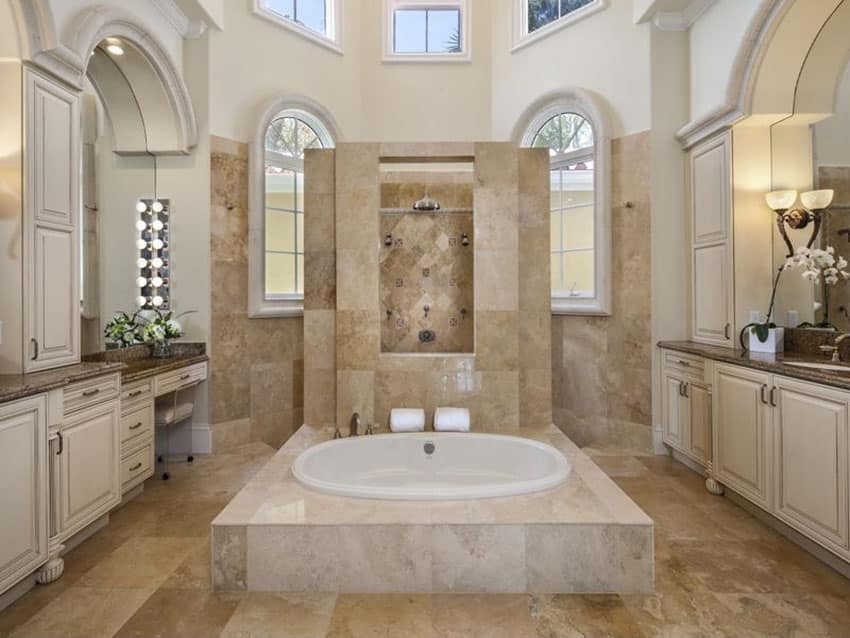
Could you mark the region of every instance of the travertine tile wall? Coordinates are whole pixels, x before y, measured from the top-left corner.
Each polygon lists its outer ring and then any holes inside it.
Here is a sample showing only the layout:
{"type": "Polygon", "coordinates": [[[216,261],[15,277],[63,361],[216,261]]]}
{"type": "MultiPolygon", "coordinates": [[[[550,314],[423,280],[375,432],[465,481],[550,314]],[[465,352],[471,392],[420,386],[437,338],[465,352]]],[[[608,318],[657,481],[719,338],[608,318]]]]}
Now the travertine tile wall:
{"type": "Polygon", "coordinates": [[[380,237],[390,236],[390,244],[383,243],[380,253],[381,275],[381,352],[470,353],[474,352],[473,278],[474,264],[473,197],[472,170],[458,173],[433,173],[423,176],[417,171],[381,171],[381,198],[380,237]],[[431,197],[440,203],[441,211],[432,213],[411,210],[413,203],[424,196],[427,188],[431,197]],[[437,337],[431,342],[420,342],[419,332],[426,329],[432,330],[437,337]],[[465,235],[469,244],[462,243],[465,235]]]}
{"type": "Polygon", "coordinates": [[[552,321],[552,369],[555,423],[578,445],[652,452],[651,403],[651,275],[649,169],[649,135],[645,132],[614,140],[612,144],[612,313],[610,317],[553,316],[552,321]]]}
{"type": "Polygon", "coordinates": [[[213,448],[217,451],[252,441],[263,441],[275,447],[280,446],[303,421],[303,321],[299,318],[248,319],[248,145],[212,136],[211,141],[211,272],[212,290],[210,362],[210,408],[213,448]]]}
{"type": "MultiPolygon", "coordinates": [[[[374,144],[342,144],[334,151],[314,152],[335,157],[335,214],[336,266],[335,344],[337,424],[344,429],[353,412],[358,412],[363,420],[386,423],[390,407],[424,407],[430,413],[439,405],[470,407],[475,430],[511,430],[549,426],[552,420],[549,308],[548,158],[544,150],[518,149],[507,143],[475,144],[474,202],[475,270],[475,356],[380,354],[379,258],[381,243],[378,209],[380,204],[379,146],[374,144]]],[[[306,357],[310,362],[312,349],[335,338],[308,313],[306,357]]],[[[309,362],[305,391],[308,414],[313,414],[313,405],[328,401],[327,384],[314,383],[309,362]]],[[[307,190],[312,179],[307,171],[307,190]]],[[[315,427],[324,423],[308,420],[315,427]]],[[[312,260],[308,254],[308,274],[312,260]]]]}

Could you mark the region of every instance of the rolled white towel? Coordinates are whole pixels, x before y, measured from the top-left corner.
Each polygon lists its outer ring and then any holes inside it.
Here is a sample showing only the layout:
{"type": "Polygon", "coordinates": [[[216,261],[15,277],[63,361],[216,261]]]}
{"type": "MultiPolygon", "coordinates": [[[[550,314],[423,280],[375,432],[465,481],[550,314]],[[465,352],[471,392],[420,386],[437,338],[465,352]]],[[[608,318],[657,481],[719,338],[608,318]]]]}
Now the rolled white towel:
{"type": "Polygon", "coordinates": [[[424,409],[403,408],[395,408],[391,410],[390,419],[390,428],[392,432],[421,432],[425,430],[425,413],[424,409]]]}
{"type": "Polygon", "coordinates": [[[470,432],[470,414],[467,408],[440,407],[436,409],[434,417],[434,430],[445,432],[470,432]]]}

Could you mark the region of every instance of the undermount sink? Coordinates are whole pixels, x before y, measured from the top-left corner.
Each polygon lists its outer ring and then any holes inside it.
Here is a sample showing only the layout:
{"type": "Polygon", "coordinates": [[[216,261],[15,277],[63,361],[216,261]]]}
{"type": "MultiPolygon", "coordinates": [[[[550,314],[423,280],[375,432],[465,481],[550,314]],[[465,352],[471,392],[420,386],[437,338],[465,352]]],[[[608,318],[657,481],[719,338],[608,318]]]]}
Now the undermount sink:
{"type": "Polygon", "coordinates": [[[850,373],[850,365],[810,362],[790,362],[786,361],[785,364],[790,366],[828,371],[836,371],[850,373]]]}

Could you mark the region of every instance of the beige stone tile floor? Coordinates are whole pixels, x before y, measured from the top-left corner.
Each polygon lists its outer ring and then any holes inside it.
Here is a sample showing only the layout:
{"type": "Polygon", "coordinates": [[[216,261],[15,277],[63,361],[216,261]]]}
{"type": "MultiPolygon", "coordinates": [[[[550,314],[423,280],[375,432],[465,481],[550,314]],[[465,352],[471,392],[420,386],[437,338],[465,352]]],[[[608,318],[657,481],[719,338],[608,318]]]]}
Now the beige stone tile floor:
{"type": "Polygon", "coordinates": [[[0,636],[33,637],[218,637],[451,638],[671,637],[850,636],[850,582],[777,534],[727,500],[706,493],[699,476],[667,457],[617,456],[608,451],[594,459],[656,522],[657,589],[654,595],[623,596],[531,595],[363,595],[242,593],[214,594],[209,589],[209,522],[226,503],[272,455],[272,448],[258,442],[224,454],[198,458],[194,466],[176,466],[168,483],[150,479],[143,494],[113,514],[109,525],[66,556],[66,575],[56,583],[36,588],[0,614],[0,636]]]}

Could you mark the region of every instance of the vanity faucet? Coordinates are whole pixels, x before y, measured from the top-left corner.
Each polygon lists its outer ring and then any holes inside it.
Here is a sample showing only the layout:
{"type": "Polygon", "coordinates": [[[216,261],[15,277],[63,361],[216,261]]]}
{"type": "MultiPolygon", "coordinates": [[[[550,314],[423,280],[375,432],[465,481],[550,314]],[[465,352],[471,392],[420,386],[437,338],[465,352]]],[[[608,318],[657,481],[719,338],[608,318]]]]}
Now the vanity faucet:
{"type": "Polygon", "coordinates": [[[839,347],[841,342],[850,337],[850,333],[844,333],[839,335],[835,338],[833,343],[834,347],[832,358],[832,362],[841,362],[840,351],[839,347]]]}

